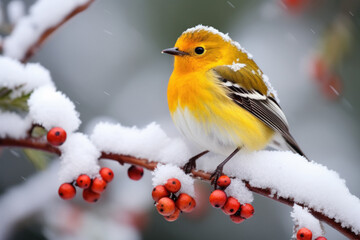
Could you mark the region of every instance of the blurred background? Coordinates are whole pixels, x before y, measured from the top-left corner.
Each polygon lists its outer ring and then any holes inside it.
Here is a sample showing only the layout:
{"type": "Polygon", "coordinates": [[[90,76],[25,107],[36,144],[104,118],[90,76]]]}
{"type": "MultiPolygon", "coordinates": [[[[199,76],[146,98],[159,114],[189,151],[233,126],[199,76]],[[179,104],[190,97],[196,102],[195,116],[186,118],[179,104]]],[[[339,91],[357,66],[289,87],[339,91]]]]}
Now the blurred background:
{"type": "MultiPolygon", "coordinates": [[[[96,0],[87,10],[77,15],[54,33],[30,62],[39,62],[50,71],[57,88],[72,99],[81,115],[82,125],[81,131],[89,133],[94,123],[102,119],[119,122],[124,125],[142,127],[153,121],[159,122],[170,137],[180,136],[173,125],[168,112],[166,96],[167,82],[172,70],[173,57],[160,54],[161,50],[173,46],[178,36],[185,30],[198,24],[209,25],[227,33],[253,55],[255,60],[268,77],[277,91],[294,136],[309,158],[338,172],[354,195],[360,197],[360,148],[360,93],[359,69],[360,57],[360,2],[356,0],[273,0],[269,1],[209,0],[96,0]]],[[[204,197],[203,203],[198,202],[198,210],[191,214],[183,214],[177,222],[169,223],[156,213],[151,197],[151,173],[147,172],[141,182],[133,182],[126,177],[126,167],[103,161],[104,165],[109,166],[115,171],[116,177],[99,203],[89,205],[80,199],[64,202],[57,195],[57,159],[53,160],[43,169],[27,159],[21,149],[0,149],[0,239],[18,240],[23,239],[146,239],[290,239],[292,233],[291,208],[271,200],[255,195],[254,205],[256,213],[253,218],[239,225],[233,224],[227,216],[211,208],[207,200],[210,189],[208,184],[199,183],[197,187],[204,197]]],[[[1,0],[2,25],[10,21],[6,11],[10,1],[1,0]]],[[[325,225],[327,239],[346,239],[341,235],[325,225]]],[[[24,0],[26,9],[36,1],[24,0]]]]}

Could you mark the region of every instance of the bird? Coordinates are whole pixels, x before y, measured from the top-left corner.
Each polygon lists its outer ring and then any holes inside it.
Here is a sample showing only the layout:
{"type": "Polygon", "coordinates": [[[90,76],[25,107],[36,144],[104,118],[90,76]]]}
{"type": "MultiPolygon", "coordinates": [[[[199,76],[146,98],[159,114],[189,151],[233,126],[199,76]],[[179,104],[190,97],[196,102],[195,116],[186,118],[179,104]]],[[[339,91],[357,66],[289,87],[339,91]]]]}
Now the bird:
{"type": "Polygon", "coordinates": [[[238,42],[232,40],[229,36],[210,26],[205,26],[200,24],[183,32],[177,40],[174,47],[162,50],[162,53],[174,55],[174,68],[168,83],[167,96],[169,110],[174,123],[182,134],[206,150],[191,158],[184,166],[184,171],[189,174],[196,166],[196,160],[208,152],[218,153],[227,157],[217,167],[211,176],[213,185],[222,173],[224,165],[236,154],[241,150],[248,151],[256,151],[271,146],[280,149],[288,149],[307,158],[289,131],[289,124],[280,106],[276,91],[271,85],[268,78],[254,61],[253,56],[240,46],[238,42]]]}

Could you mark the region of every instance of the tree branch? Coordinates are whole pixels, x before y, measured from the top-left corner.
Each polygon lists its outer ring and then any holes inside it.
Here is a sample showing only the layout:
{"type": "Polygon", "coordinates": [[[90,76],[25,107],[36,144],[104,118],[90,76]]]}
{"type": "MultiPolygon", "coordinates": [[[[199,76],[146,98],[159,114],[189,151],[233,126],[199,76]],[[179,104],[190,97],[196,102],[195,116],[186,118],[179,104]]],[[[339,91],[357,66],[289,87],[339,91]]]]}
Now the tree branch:
{"type": "MultiPolygon", "coordinates": [[[[16,147],[31,148],[61,155],[61,151],[56,147],[53,146],[46,142],[40,140],[36,141],[30,138],[22,139],[0,138],[0,146],[12,147],[16,147]]],[[[109,153],[102,152],[100,159],[104,159],[113,160],[118,162],[123,165],[125,163],[133,165],[137,165],[152,171],[156,168],[158,162],[150,161],[146,159],[142,159],[131,156],[109,153]]],[[[314,210],[315,209],[308,208],[311,214],[318,219],[326,223],[342,234],[346,237],[350,239],[360,239],[360,234],[356,234],[348,227],[343,228],[341,225],[341,222],[335,222],[335,220],[330,218],[326,216],[322,213],[314,210]]],[[[303,207],[308,207],[303,204],[296,202],[292,199],[283,198],[271,193],[271,189],[267,188],[267,189],[258,188],[251,185],[248,181],[244,181],[247,188],[251,191],[289,206],[293,206],[295,204],[299,205],[303,207]]],[[[211,174],[200,170],[192,170],[192,174],[194,178],[198,178],[203,180],[210,181],[211,174]]]]}
{"type": "Polygon", "coordinates": [[[26,62],[34,55],[39,48],[50,35],[66,22],[74,16],[79,13],[87,9],[94,0],[88,0],[88,2],[80,6],[75,9],[70,13],[60,22],[56,25],[47,29],[42,34],[37,40],[26,52],[24,56],[21,60],[21,62],[25,63],[26,62]]]}

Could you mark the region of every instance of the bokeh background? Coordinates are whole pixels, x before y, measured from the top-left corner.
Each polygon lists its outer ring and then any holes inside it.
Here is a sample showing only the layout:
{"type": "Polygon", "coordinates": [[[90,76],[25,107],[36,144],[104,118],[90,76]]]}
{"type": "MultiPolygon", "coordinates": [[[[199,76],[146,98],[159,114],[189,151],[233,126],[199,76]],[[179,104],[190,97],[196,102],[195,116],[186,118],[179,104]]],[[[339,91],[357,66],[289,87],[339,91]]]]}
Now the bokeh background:
{"type": "MultiPolygon", "coordinates": [[[[360,2],[356,0],[266,0],[262,1],[218,0],[95,0],[89,9],[73,18],[51,36],[30,62],[39,62],[49,70],[57,87],[75,102],[83,123],[80,131],[89,132],[92,126],[101,119],[119,122],[124,125],[142,127],[153,121],[160,123],[170,137],[180,137],[171,121],[167,107],[166,94],[167,82],[172,70],[173,57],[160,54],[162,49],[173,46],[178,36],[185,30],[198,24],[210,25],[230,35],[252,54],[264,73],[268,75],[280,98],[280,103],[288,119],[293,134],[304,151],[310,158],[338,172],[354,195],[360,197],[360,148],[360,94],[359,68],[360,58],[360,2]]],[[[94,205],[85,204],[81,199],[65,202],[57,198],[57,159],[50,161],[45,169],[40,170],[18,149],[1,149],[0,162],[0,239],[146,239],[290,239],[292,233],[291,208],[256,195],[254,203],[256,213],[253,218],[239,225],[234,224],[221,212],[210,208],[206,198],[210,192],[209,185],[200,183],[197,187],[204,197],[204,201],[196,213],[182,217],[174,223],[168,223],[159,216],[152,205],[150,173],[146,172],[144,179],[139,182],[131,182],[126,175],[126,168],[107,162],[103,163],[116,171],[116,177],[102,200],[94,205]]],[[[326,226],[327,239],[345,239],[342,235],[326,226]]],[[[9,1],[1,1],[3,20],[7,22],[6,9],[9,1]]],[[[30,6],[34,1],[24,0],[26,7],[30,6]]]]}

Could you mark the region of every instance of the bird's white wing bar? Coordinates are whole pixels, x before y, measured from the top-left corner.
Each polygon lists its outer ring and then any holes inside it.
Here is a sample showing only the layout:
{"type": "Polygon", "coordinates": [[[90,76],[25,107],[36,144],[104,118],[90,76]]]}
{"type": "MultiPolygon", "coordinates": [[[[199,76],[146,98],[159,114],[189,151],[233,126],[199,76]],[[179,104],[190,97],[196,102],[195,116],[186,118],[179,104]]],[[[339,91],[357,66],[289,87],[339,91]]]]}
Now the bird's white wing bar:
{"type": "MultiPolygon", "coordinates": [[[[219,79],[220,85],[224,87],[227,92],[229,97],[238,105],[249,112],[262,121],[268,126],[277,132],[281,134],[291,150],[298,153],[303,156],[305,155],[300,148],[292,136],[289,131],[288,124],[287,120],[279,105],[273,97],[264,95],[259,90],[254,89],[249,90],[244,88],[233,79],[226,78],[218,71],[214,70],[219,79]]],[[[238,71],[242,71],[241,69],[238,71]]]]}

